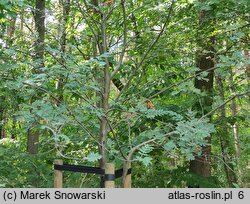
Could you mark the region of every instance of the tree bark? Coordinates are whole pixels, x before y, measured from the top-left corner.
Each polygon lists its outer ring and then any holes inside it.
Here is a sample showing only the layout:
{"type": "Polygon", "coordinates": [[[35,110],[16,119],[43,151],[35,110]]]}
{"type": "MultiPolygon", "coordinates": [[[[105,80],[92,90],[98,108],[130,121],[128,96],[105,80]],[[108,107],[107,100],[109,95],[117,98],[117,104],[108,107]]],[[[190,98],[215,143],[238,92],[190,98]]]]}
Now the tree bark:
{"type": "MultiPolygon", "coordinates": [[[[204,71],[214,67],[215,63],[214,62],[214,51],[213,46],[215,39],[214,37],[207,37],[207,32],[212,33],[209,27],[211,23],[209,19],[209,14],[203,10],[199,12],[199,35],[198,42],[200,49],[197,54],[197,60],[196,58],[197,67],[201,70],[199,71],[204,71]]],[[[208,76],[207,74],[206,80],[197,78],[195,78],[195,88],[202,90],[200,91],[206,93],[206,96],[202,97],[200,102],[196,104],[196,109],[201,115],[207,113],[211,109],[212,101],[213,82],[214,74],[213,70],[208,72],[208,76]],[[201,110],[203,110],[202,112],[201,114],[201,110]]],[[[205,177],[211,177],[211,137],[209,134],[206,139],[207,145],[202,148],[202,156],[196,156],[194,160],[190,162],[190,166],[189,168],[191,172],[199,175],[205,177]]],[[[200,1],[205,2],[206,1],[200,1]]]]}
{"type": "Polygon", "coordinates": [[[30,128],[28,131],[28,137],[27,146],[27,150],[29,153],[34,155],[38,153],[38,149],[39,137],[39,131],[34,128],[30,128]]]}
{"type": "MultiPolygon", "coordinates": [[[[234,170],[234,167],[231,162],[232,160],[233,159],[229,156],[233,153],[229,151],[230,147],[231,146],[232,146],[230,138],[226,118],[226,109],[225,105],[220,108],[221,115],[220,118],[221,124],[220,131],[218,131],[219,136],[221,145],[221,150],[224,164],[224,168],[226,175],[229,187],[234,187],[234,183],[237,183],[237,177],[234,170]]],[[[220,97],[222,101],[225,101],[225,98],[224,85],[220,76],[216,76],[220,97]]]]}
{"type": "Polygon", "coordinates": [[[35,57],[34,57],[37,63],[36,66],[36,71],[40,72],[40,70],[39,69],[44,66],[44,49],[45,31],[45,0],[36,0],[35,5],[34,17],[35,23],[35,27],[38,37],[36,38],[35,45],[35,57]]]}
{"type": "MultiPolygon", "coordinates": [[[[5,98],[4,96],[0,96],[0,139],[7,137],[6,136],[5,125],[7,124],[8,120],[7,109],[8,111],[6,104],[5,98]]],[[[11,47],[13,43],[13,38],[15,33],[16,27],[16,16],[14,17],[10,17],[9,20],[9,24],[7,26],[6,33],[8,37],[6,42],[8,47],[11,47]]]]}
{"type": "Polygon", "coordinates": [[[16,17],[13,17],[9,19],[9,25],[7,27],[7,35],[8,37],[7,42],[8,46],[11,46],[13,43],[13,38],[16,28],[16,17]]]}
{"type": "MultiPolygon", "coordinates": [[[[35,5],[34,16],[35,24],[35,28],[37,33],[37,37],[35,41],[35,46],[34,44],[35,50],[34,60],[35,68],[34,73],[39,73],[41,72],[40,68],[44,67],[44,50],[45,30],[45,0],[36,0],[35,5]]],[[[39,131],[34,128],[36,124],[33,124],[33,126],[29,128],[28,132],[27,151],[31,154],[36,154],[38,153],[39,131]]]]}
{"type": "Polygon", "coordinates": [[[0,139],[2,139],[6,137],[5,132],[4,125],[5,127],[5,117],[4,108],[0,108],[0,139]]]}
{"type": "MultiPolygon", "coordinates": [[[[246,73],[249,81],[250,79],[250,64],[248,64],[244,67],[246,68],[246,73]]],[[[246,60],[249,60],[250,56],[250,50],[244,50],[244,55],[246,60]]],[[[247,40],[246,45],[248,42],[247,40]]]]}
{"type": "MultiPolygon", "coordinates": [[[[234,139],[234,144],[236,155],[236,160],[238,172],[238,177],[239,183],[242,183],[242,174],[243,174],[240,166],[241,150],[240,141],[239,130],[239,126],[237,122],[237,120],[232,126],[233,137],[234,139]]],[[[229,72],[230,72],[229,79],[230,87],[230,91],[232,95],[236,94],[236,90],[233,79],[233,71],[230,67],[229,72]]],[[[232,113],[232,117],[237,117],[237,105],[235,97],[232,101],[231,107],[232,113]]],[[[247,68],[249,67],[246,67],[246,71],[248,71],[247,68]]]]}
{"type": "MultiPolygon", "coordinates": [[[[61,26],[60,40],[60,48],[61,55],[60,62],[65,66],[66,66],[65,53],[66,53],[67,43],[67,32],[66,32],[68,20],[69,19],[70,7],[71,1],[69,0],[60,0],[60,2],[62,6],[62,21],[60,26],[61,26]]],[[[64,99],[63,92],[65,81],[66,80],[62,77],[64,76],[59,76],[56,87],[57,89],[57,96],[58,100],[56,103],[57,106],[59,106],[61,102],[63,102],[64,99]]]]}
{"type": "MultiPolygon", "coordinates": [[[[100,80],[101,84],[100,85],[102,89],[101,100],[99,108],[100,107],[104,111],[104,115],[101,117],[100,122],[99,144],[99,151],[102,156],[100,160],[100,167],[103,168],[105,167],[105,163],[107,162],[106,141],[109,129],[108,123],[108,119],[106,113],[108,112],[109,106],[109,97],[111,80],[109,68],[109,63],[107,58],[105,58],[105,65],[103,68],[103,72],[102,76],[103,80],[100,80]]],[[[106,53],[107,52],[107,48],[106,27],[106,17],[103,13],[101,25],[101,38],[102,44],[100,52],[100,54],[106,53]]]]}

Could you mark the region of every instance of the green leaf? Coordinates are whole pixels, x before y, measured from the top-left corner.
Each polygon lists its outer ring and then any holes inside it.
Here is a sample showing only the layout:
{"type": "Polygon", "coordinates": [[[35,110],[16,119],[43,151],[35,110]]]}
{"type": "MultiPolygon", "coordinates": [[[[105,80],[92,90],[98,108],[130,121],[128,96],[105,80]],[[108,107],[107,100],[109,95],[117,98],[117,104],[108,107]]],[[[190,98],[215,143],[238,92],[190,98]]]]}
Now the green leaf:
{"type": "Polygon", "coordinates": [[[137,156],[136,159],[141,162],[144,164],[142,165],[149,166],[151,164],[152,158],[150,157],[141,157],[137,156]]]}
{"type": "Polygon", "coordinates": [[[194,158],[193,154],[190,153],[186,155],[187,160],[189,160],[190,161],[195,159],[195,156],[194,158]]]}
{"type": "Polygon", "coordinates": [[[240,188],[240,186],[236,183],[232,183],[235,188],[240,188]]]}
{"type": "Polygon", "coordinates": [[[148,144],[144,145],[144,146],[140,148],[139,152],[140,154],[145,156],[153,150],[153,146],[151,145],[148,144]]]}
{"type": "Polygon", "coordinates": [[[155,129],[142,132],[140,135],[141,138],[146,139],[156,138],[161,141],[164,137],[165,139],[165,136],[163,135],[165,135],[160,128],[156,127],[155,129]]]}
{"type": "Polygon", "coordinates": [[[103,157],[97,153],[90,152],[92,153],[89,153],[87,157],[85,159],[89,161],[90,162],[94,162],[100,159],[101,158],[103,157]]]}
{"type": "Polygon", "coordinates": [[[176,144],[171,140],[164,145],[164,149],[167,151],[171,151],[176,148],[176,144]]]}

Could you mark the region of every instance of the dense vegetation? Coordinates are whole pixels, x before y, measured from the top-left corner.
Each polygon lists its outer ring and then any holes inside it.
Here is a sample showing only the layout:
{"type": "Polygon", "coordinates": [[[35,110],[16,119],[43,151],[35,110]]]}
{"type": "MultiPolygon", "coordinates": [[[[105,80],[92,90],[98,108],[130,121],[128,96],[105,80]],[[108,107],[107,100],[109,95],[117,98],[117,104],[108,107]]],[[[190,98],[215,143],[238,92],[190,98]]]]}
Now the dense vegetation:
{"type": "MultiPolygon", "coordinates": [[[[250,187],[249,163],[250,143],[250,58],[250,30],[250,0],[82,0],[0,0],[0,187],[53,187],[53,160],[60,158],[66,163],[104,167],[107,162],[115,163],[116,168],[123,167],[125,171],[131,161],[133,169],[132,177],[133,187],[250,187]]],[[[101,179],[97,176],[77,173],[64,173],[64,187],[99,187],[101,179]]],[[[122,187],[123,178],[117,184],[122,187]]]]}

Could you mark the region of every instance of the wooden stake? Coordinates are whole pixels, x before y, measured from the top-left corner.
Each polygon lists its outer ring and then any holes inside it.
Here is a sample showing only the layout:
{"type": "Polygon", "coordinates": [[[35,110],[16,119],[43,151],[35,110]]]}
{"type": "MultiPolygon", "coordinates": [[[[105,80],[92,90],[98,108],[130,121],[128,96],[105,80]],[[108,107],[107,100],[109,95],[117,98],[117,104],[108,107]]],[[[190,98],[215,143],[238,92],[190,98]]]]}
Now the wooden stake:
{"type": "MultiPolygon", "coordinates": [[[[106,163],[105,166],[105,174],[108,175],[114,175],[115,177],[115,168],[114,164],[110,163],[106,163]]],[[[104,184],[105,188],[115,188],[115,181],[113,180],[108,180],[107,182],[106,180],[104,184]]]]}
{"type": "MultiPolygon", "coordinates": [[[[131,174],[127,174],[129,175],[126,175],[124,182],[124,188],[131,188],[131,174]]],[[[127,166],[129,170],[131,167],[131,162],[127,162],[127,166]]]]}
{"type": "MultiPolygon", "coordinates": [[[[54,170],[54,188],[62,188],[63,172],[59,170],[54,170]]],[[[63,165],[63,160],[55,160],[54,163],[55,164],[59,165],[63,165]]]]}

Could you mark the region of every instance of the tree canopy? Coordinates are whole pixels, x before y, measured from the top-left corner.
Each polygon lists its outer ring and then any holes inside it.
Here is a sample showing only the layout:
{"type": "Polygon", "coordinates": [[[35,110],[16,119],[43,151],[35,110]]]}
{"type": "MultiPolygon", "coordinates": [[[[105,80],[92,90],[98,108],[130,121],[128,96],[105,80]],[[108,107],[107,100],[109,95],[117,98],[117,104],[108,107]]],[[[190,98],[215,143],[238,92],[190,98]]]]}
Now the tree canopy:
{"type": "MultiPolygon", "coordinates": [[[[126,171],[132,162],[132,187],[250,187],[250,168],[249,164],[250,140],[249,86],[250,74],[250,40],[249,23],[250,7],[249,0],[87,0],[5,0],[0,2],[0,172],[0,187],[53,187],[53,160],[59,158],[68,163],[104,167],[107,162],[113,163],[126,171]]],[[[87,174],[65,173],[64,187],[100,187],[100,177],[87,174]]],[[[124,176],[118,184],[121,188],[124,184],[124,176]]]]}

